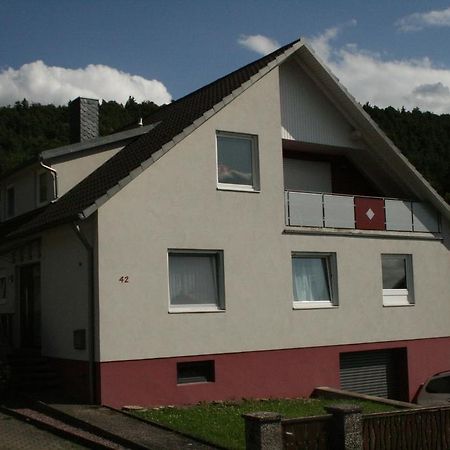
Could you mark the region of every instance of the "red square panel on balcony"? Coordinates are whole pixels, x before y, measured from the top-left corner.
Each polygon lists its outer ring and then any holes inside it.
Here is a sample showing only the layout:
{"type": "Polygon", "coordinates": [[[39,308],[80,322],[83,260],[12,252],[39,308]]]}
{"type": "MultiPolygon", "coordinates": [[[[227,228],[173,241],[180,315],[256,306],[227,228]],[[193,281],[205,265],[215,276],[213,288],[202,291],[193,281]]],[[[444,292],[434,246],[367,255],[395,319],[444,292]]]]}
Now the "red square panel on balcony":
{"type": "Polygon", "coordinates": [[[385,230],[385,219],[384,200],[376,198],[355,197],[355,215],[356,227],[357,229],[372,230],[385,230]]]}

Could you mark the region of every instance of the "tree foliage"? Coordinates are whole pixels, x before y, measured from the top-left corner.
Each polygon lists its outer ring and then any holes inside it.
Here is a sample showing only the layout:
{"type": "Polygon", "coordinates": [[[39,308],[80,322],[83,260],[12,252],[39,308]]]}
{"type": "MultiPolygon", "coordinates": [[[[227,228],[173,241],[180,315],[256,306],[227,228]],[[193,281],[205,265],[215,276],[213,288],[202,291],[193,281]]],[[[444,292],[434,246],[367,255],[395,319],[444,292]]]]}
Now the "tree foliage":
{"type": "Polygon", "coordinates": [[[366,111],[416,168],[445,199],[450,202],[450,114],[437,115],[430,112],[422,112],[417,108],[407,112],[404,108],[399,110],[392,107],[380,108],[367,104],[363,106],[366,111]]]}
{"type": "MultiPolygon", "coordinates": [[[[70,144],[69,113],[68,106],[42,105],[38,103],[30,103],[25,99],[10,106],[0,107],[0,174],[14,168],[35,156],[42,151],[65,145],[70,144]]],[[[149,100],[138,104],[133,97],[129,97],[125,105],[112,101],[101,103],[99,109],[99,132],[101,136],[110,134],[131,124],[138,124],[139,119],[149,115],[159,107],[149,100]]]]}

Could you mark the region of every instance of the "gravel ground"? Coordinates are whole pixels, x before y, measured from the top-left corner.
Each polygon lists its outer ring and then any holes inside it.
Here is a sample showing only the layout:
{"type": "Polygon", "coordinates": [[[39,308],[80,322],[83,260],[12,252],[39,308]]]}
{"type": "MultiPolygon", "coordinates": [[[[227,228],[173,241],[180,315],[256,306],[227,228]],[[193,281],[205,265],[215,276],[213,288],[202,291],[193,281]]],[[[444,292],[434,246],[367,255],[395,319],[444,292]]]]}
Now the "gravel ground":
{"type": "Polygon", "coordinates": [[[0,450],[34,450],[38,449],[47,450],[82,450],[88,448],[83,446],[67,441],[48,432],[39,429],[32,425],[10,417],[0,413],[0,450]]]}

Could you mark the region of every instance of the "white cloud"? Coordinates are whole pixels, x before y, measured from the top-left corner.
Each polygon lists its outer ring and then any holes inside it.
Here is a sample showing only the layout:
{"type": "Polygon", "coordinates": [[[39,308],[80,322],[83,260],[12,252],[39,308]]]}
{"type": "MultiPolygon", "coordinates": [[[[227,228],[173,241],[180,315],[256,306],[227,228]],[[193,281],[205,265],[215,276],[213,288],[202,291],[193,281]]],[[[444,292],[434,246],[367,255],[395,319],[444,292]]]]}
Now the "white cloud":
{"type": "Polygon", "coordinates": [[[395,24],[399,30],[406,32],[411,31],[419,31],[425,28],[430,27],[446,27],[450,26],[450,7],[443,10],[433,10],[428,12],[422,13],[414,13],[399,19],[395,24]]]}
{"type": "Polygon", "coordinates": [[[270,53],[277,49],[280,45],[277,41],[262,35],[241,35],[237,42],[248,49],[249,49],[262,55],[265,55],[270,53]]]}
{"type": "Polygon", "coordinates": [[[425,58],[417,60],[405,59],[390,59],[382,55],[358,48],[355,44],[345,44],[341,46],[334,46],[333,41],[342,29],[342,26],[332,28],[309,40],[312,47],[330,68],[340,81],[360,103],[369,103],[382,107],[392,106],[398,108],[404,107],[410,109],[417,107],[424,111],[428,110],[439,114],[450,113],[450,69],[436,67],[429,58],[425,58]]]}
{"type": "Polygon", "coordinates": [[[42,60],[23,65],[18,69],[8,68],[0,72],[0,105],[12,104],[16,101],[25,98],[31,102],[38,102],[44,104],[52,103],[58,105],[64,104],[78,96],[108,100],[115,100],[121,103],[125,103],[129,96],[133,96],[138,103],[148,99],[159,105],[171,101],[171,97],[164,84],[156,80],[149,80],[140,76],[132,75],[104,65],[96,65],[92,64],[80,69],[71,69],[46,65],[42,60]]]}

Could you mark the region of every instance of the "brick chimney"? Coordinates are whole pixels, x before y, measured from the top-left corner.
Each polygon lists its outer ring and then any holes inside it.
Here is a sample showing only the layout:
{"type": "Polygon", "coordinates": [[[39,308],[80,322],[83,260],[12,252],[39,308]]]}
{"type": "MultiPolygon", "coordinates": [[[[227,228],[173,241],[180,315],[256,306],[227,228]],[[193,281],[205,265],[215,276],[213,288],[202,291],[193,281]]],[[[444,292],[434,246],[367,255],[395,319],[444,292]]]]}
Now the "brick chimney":
{"type": "Polygon", "coordinates": [[[69,110],[70,130],[72,143],[83,142],[93,139],[99,136],[99,101],[95,99],[84,98],[78,97],[70,103],[69,110]]]}

